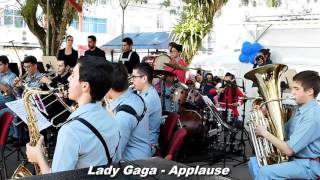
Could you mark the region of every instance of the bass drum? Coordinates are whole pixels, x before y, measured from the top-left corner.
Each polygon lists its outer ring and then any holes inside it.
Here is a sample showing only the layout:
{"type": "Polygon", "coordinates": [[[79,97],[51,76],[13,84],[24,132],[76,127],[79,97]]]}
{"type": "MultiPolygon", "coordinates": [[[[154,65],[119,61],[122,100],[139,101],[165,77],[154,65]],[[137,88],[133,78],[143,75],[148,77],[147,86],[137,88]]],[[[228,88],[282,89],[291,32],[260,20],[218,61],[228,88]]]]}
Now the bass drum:
{"type": "Polygon", "coordinates": [[[155,55],[145,56],[142,61],[143,62],[150,64],[153,68],[155,70],[164,70],[164,67],[167,66],[163,63],[169,63],[170,61],[170,57],[168,55],[162,54],[160,55],[155,55]]]}
{"type": "Polygon", "coordinates": [[[207,129],[205,125],[203,123],[202,118],[199,113],[193,110],[185,110],[180,112],[179,126],[185,128],[187,131],[187,135],[192,138],[202,140],[205,138],[206,131],[207,129]]]}

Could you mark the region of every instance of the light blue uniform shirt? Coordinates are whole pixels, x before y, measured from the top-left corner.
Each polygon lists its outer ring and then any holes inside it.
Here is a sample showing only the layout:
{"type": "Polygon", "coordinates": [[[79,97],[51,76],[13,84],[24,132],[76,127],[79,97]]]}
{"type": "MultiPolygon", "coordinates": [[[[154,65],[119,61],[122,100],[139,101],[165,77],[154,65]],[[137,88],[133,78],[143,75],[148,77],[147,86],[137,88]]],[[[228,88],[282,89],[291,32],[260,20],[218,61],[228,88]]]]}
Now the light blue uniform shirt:
{"type": "Polygon", "coordinates": [[[292,148],[295,153],[295,156],[302,157],[310,157],[308,158],[320,157],[320,106],[314,99],[312,101],[298,108],[293,118],[286,124],[288,131],[288,145],[292,148]]]}
{"type": "MultiPolygon", "coordinates": [[[[101,142],[95,134],[86,126],[77,120],[72,120],[60,128],[58,135],[57,142],[53,159],[51,172],[56,172],[84,168],[91,166],[106,165],[108,161],[106,155],[105,150],[101,142]]],[[[114,162],[118,162],[120,159],[120,152],[118,147],[120,140],[119,130],[114,119],[111,114],[107,112],[105,108],[99,103],[91,103],[80,106],[77,110],[72,113],[68,119],[71,119],[78,116],[84,119],[96,128],[103,137],[108,147],[110,155],[114,162]]]]}
{"type": "Polygon", "coordinates": [[[143,103],[140,98],[129,89],[111,103],[111,108],[114,113],[117,122],[120,129],[121,138],[120,142],[120,146],[122,157],[122,159],[127,160],[137,160],[146,159],[151,157],[151,151],[149,127],[149,118],[147,114],[146,114],[137,126],[138,121],[134,116],[126,112],[122,111],[115,113],[116,108],[121,105],[125,104],[131,106],[136,112],[139,116],[143,113],[144,107],[143,103]]]}
{"type": "MultiPolygon", "coordinates": [[[[16,75],[12,72],[9,70],[8,72],[4,73],[0,73],[0,83],[10,87],[12,88],[13,86],[13,82],[16,77],[16,75]]],[[[5,105],[3,105],[7,102],[14,100],[14,96],[12,94],[9,96],[4,96],[1,92],[0,94],[0,109],[4,108],[5,105]]]]}
{"type": "Polygon", "coordinates": [[[150,138],[150,142],[153,146],[154,145],[158,144],[158,139],[160,131],[160,127],[161,123],[162,115],[161,103],[160,98],[157,92],[153,86],[151,86],[145,91],[141,92],[141,96],[144,100],[146,104],[147,108],[147,113],[149,117],[149,122],[150,138]]]}
{"type": "Polygon", "coordinates": [[[35,74],[31,75],[27,75],[26,79],[25,77],[25,82],[27,87],[40,87],[41,84],[40,81],[43,76],[38,70],[35,74]]]}
{"type": "Polygon", "coordinates": [[[259,174],[255,178],[256,180],[279,179],[314,179],[320,176],[320,162],[315,160],[303,159],[298,159],[294,157],[311,158],[320,157],[320,132],[319,134],[320,126],[320,106],[314,99],[298,108],[294,116],[285,124],[285,128],[287,132],[289,140],[287,142],[290,148],[293,148],[294,154],[291,161],[278,164],[270,165],[262,167],[259,171],[259,174]]]}

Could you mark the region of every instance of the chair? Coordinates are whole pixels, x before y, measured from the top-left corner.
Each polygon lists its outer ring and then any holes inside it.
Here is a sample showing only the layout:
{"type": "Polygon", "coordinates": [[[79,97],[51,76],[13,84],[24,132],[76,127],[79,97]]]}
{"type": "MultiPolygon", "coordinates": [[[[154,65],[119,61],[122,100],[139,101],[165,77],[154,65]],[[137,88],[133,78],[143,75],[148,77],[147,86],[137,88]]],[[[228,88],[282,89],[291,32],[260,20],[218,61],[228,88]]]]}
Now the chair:
{"type": "Polygon", "coordinates": [[[184,128],[179,128],[174,134],[170,142],[168,149],[167,156],[166,154],[165,159],[170,160],[172,160],[175,154],[180,148],[187,134],[187,130],[184,128]]]}
{"type": "MultiPolygon", "coordinates": [[[[7,178],[7,173],[6,164],[5,160],[6,160],[4,153],[5,153],[5,148],[7,139],[10,126],[14,118],[14,115],[10,112],[5,112],[0,118],[0,131],[1,129],[0,136],[0,144],[1,160],[4,172],[5,178],[7,178]]],[[[1,180],[2,178],[2,172],[1,174],[1,180]]],[[[2,170],[1,168],[0,170],[2,170]]]]}
{"type": "Polygon", "coordinates": [[[166,152],[171,139],[174,133],[174,131],[177,127],[177,122],[179,118],[179,114],[175,112],[170,112],[167,117],[165,122],[162,126],[161,124],[160,130],[159,141],[160,149],[157,149],[156,154],[158,156],[165,155],[162,153],[166,152]]]}

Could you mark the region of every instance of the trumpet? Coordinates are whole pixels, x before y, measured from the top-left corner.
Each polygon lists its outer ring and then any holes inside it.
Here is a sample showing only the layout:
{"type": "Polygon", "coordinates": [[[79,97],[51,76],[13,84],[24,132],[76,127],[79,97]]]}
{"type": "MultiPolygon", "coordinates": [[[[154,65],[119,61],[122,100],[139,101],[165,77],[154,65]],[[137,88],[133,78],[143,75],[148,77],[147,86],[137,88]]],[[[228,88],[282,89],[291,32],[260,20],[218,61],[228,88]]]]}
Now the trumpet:
{"type": "Polygon", "coordinates": [[[19,77],[17,78],[19,79],[15,79],[13,85],[13,87],[19,87],[17,86],[19,82],[25,83],[24,82],[24,80],[28,74],[29,73],[25,73],[25,74],[19,77]]]}

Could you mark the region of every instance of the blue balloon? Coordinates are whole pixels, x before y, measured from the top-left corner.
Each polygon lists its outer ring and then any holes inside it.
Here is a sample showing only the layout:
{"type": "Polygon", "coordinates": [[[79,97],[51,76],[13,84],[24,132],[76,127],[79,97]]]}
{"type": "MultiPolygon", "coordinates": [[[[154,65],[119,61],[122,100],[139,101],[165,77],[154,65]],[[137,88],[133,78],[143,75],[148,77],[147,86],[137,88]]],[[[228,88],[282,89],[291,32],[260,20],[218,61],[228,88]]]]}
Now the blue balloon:
{"type": "Polygon", "coordinates": [[[255,60],[256,54],[253,54],[249,55],[249,62],[252,64],[256,63],[255,62],[255,60]]]}
{"type": "Polygon", "coordinates": [[[252,51],[252,46],[250,42],[247,41],[243,43],[242,46],[241,53],[245,55],[250,55],[252,51]]]}
{"type": "Polygon", "coordinates": [[[255,54],[259,52],[262,48],[262,45],[259,43],[256,42],[252,44],[252,49],[255,54]]]}
{"type": "Polygon", "coordinates": [[[249,57],[247,55],[241,54],[240,54],[239,58],[240,62],[244,63],[248,63],[249,61],[249,57]]]}

